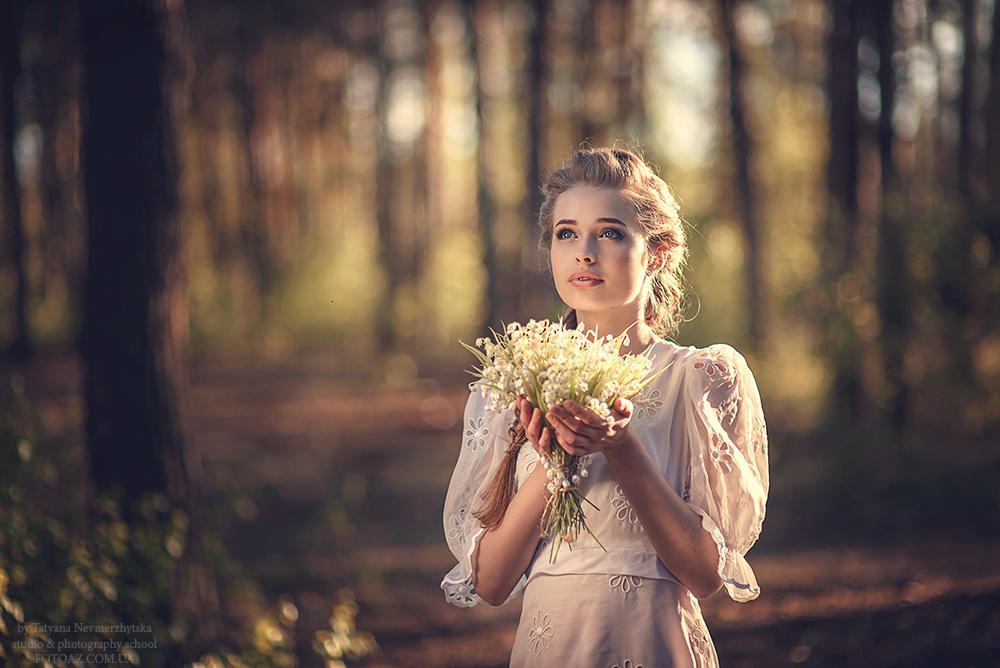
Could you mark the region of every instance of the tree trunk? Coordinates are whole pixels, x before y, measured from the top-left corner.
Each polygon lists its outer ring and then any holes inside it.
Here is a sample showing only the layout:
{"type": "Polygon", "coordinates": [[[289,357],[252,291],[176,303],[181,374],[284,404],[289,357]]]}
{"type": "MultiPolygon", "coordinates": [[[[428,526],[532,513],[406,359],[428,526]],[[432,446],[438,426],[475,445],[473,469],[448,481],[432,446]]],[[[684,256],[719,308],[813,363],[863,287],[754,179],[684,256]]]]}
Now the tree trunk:
{"type": "Polygon", "coordinates": [[[941,276],[940,293],[952,341],[948,348],[952,363],[962,383],[967,386],[975,386],[969,318],[972,311],[972,288],[973,278],[970,260],[973,233],[978,213],[972,181],[972,175],[975,162],[974,140],[975,118],[974,102],[977,56],[977,38],[975,20],[977,2],[971,0],[963,4],[964,58],[958,109],[958,144],[955,169],[955,186],[962,212],[955,217],[954,228],[947,237],[944,262],[940,263],[941,276]]]}
{"type": "MultiPolygon", "coordinates": [[[[991,26],[991,41],[989,57],[989,78],[990,84],[986,107],[988,111],[986,122],[986,156],[1000,156],[1000,113],[996,110],[1000,109],[1000,3],[995,2],[991,26]]],[[[995,184],[1000,183],[1000,160],[990,159],[985,169],[989,175],[985,181],[986,196],[988,200],[992,222],[987,231],[995,249],[1000,249],[1000,190],[995,184]]],[[[993,252],[994,261],[1000,260],[1000,254],[993,252]]]]}
{"type": "MultiPolygon", "coordinates": [[[[86,104],[82,140],[88,239],[82,353],[85,373],[86,433],[92,479],[99,490],[120,489],[123,493],[125,518],[137,520],[135,501],[148,493],[161,493],[190,517],[185,559],[173,575],[170,608],[160,610],[163,625],[182,615],[198,636],[210,635],[217,605],[214,582],[204,566],[199,501],[200,460],[185,441],[180,420],[184,397],[187,315],[180,254],[177,131],[186,82],[179,74],[181,0],[89,0],[81,5],[82,41],[86,104]]],[[[180,654],[167,654],[167,665],[179,665],[180,654]]]]}
{"type": "Polygon", "coordinates": [[[483,87],[483,55],[481,47],[481,31],[480,24],[485,18],[479,15],[483,10],[482,0],[467,3],[470,44],[470,55],[475,71],[476,115],[478,143],[476,152],[477,214],[479,235],[483,246],[483,265],[486,273],[485,294],[485,306],[480,331],[484,333],[491,327],[497,329],[501,298],[499,287],[501,283],[495,229],[497,207],[489,179],[489,148],[486,94],[483,87]]]}
{"type": "Polygon", "coordinates": [[[878,306],[881,328],[880,346],[886,386],[887,412],[891,425],[898,431],[903,430],[907,417],[907,389],[903,366],[908,338],[909,302],[906,259],[905,254],[906,241],[903,226],[905,203],[899,188],[893,154],[894,135],[891,120],[895,96],[895,84],[892,66],[892,55],[894,51],[894,35],[892,21],[892,2],[879,2],[872,6],[875,29],[879,52],[879,65],[878,76],[881,94],[881,111],[878,122],[878,138],[881,174],[881,208],[877,252],[878,306]]]}
{"type": "Polygon", "coordinates": [[[627,115],[623,116],[629,136],[641,137],[646,136],[649,123],[645,84],[646,80],[647,62],[652,50],[649,31],[646,27],[650,24],[652,11],[648,3],[642,2],[630,1],[628,27],[634,67],[630,90],[630,97],[627,107],[627,115]]]}
{"type": "Polygon", "coordinates": [[[15,88],[21,73],[20,54],[23,8],[21,0],[9,0],[3,4],[0,16],[0,74],[2,78],[2,108],[0,112],[0,122],[2,126],[2,181],[0,196],[1,211],[10,241],[11,260],[15,275],[14,338],[8,353],[15,358],[26,358],[30,352],[30,342],[28,330],[26,252],[21,207],[20,188],[16,170],[15,157],[16,115],[15,88]]]}
{"type": "Polygon", "coordinates": [[[746,105],[742,90],[743,84],[744,63],[739,53],[732,12],[733,0],[723,0],[720,4],[723,37],[726,43],[729,72],[729,112],[733,135],[733,158],[735,194],[746,247],[746,256],[744,267],[747,294],[748,332],[755,344],[762,347],[766,335],[764,286],[762,278],[759,224],[756,206],[756,195],[750,174],[750,166],[752,155],[751,139],[747,130],[744,115],[746,105]]]}
{"type": "Polygon", "coordinates": [[[265,84],[265,75],[262,63],[263,56],[256,51],[261,48],[259,31],[261,20],[252,2],[238,8],[239,16],[239,60],[232,81],[234,96],[238,105],[246,184],[242,208],[242,234],[245,252],[252,272],[258,298],[262,302],[273,286],[275,270],[266,210],[265,184],[257,151],[257,127],[259,123],[257,108],[257,88],[265,84]]]}
{"type": "Polygon", "coordinates": [[[442,10],[440,0],[431,0],[423,6],[424,25],[427,42],[425,60],[426,110],[426,123],[422,139],[425,171],[424,184],[425,192],[424,196],[428,235],[431,230],[440,229],[445,221],[441,182],[443,166],[442,145],[442,69],[443,51],[433,33],[434,21],[442,10]]]}
{"type": "Polygon", "coordinates": [[[844,302],[838,294],[838,285],[847,275],[856,271],[857,237],[859,219],[858,200],[859,128],[857,84],[858,0],[845,0],[831,3],[833,22],[828,44],[828,80],[830,149],[827,174],[828,206],[825,235],[824,272],[826,293],[829,304],[824,330],[825,349],[833,367],[831,419],[853,423],[860,418],[862,389],[860,377],[861,343],[849,313],[850,303],[844,302]]]}
{"type": "Polygon", "coordinates": [[[547,88],[549,81],[548,53],[550,0],[538,0],[533,4],[534,16],[528,39],[530,46],[526,87],[527,129],[527,145],[528,159],[525,172],[525,190],[523,207],[525,231],[521,259],[519,306],[520,313],[533,313],[539,311],[544,303],[542,295],[546,292],[544,279],[538,271],[549,262],[539,251],[536,241],[538,237],[537,218],[542,199],[540,188],[546,176],[543,160],[547,121],[547,88]]]}
{"type": "Polygon", "coordinates": [[[580,139],[595,144],[600,144],[604,141],[607,129],[605,125],[597,120],[602,106],[609,103],[602,94],[602,81],[604,77],[600,58],[603,47],[597,27],[599,6],[603,4],[601,0],[593,0],[585,3],[575,46],[580,83],[582,91],[582,102],[579,106],[579,125],[580,139]]]}
{"type": "Polygon", "coordinates": [[[619,31],[616,37],[619,57],[614,74],[615,86],[617,92],[615,112],[614,130],[617,136],[630,137],[630,122],[633,117],[635,97],[634,89],[642,84],[640,63],[643,44],[638,43],[631,31],[637,4],[631,0],[615,0],[614,4],[618,18],[619,31]]]}
{"type": "Polygon", "coordinates": [[[375,131],[375,209],[378,240],[378,262],[384,274],[385,284],[381,306],[377,309],[376,336],[379,351],[384,353],[395,350],[400,345],[395,316],[399,291],[403,278],[404,269],[399,262],[399,240],[393,230],[393,207],[396,196],[396,173],[390,153],[388,133],[388,121],[391,66],[382,50],[383,23],[377,5],[370,15],[376,26],[370,46],[370,53],[377,63],[378,79],[375,103],[376,124],[375,131]]]}
{"type": "Polygon", "coordinates": [[[976,0],[969,0],[964,3],[962,20],[963,26],[964,48],[959,105],[959,137],[956,176],[956,186],[967,210],[972,208],[970,178],[974,160],[973,143],[974,119],[974,91],[977,57],[976,0]]]}

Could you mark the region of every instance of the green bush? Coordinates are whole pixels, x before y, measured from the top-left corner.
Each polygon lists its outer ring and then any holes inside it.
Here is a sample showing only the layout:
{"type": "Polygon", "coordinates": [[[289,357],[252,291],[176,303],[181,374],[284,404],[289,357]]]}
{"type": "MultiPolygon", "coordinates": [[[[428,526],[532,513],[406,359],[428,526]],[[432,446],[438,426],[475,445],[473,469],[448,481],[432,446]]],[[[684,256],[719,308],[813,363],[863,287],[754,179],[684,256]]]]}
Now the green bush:
{"type": "MultiPolygon", "coordinates": [[[[108,663],[160,666],[188,665],[197,668],[236,666],[288,667],[298,665],[294,631],[299,612],[288,595],[267,606],[257,584],[245,575],[214,535],[206,536],[211,571],[224,588],[219,597],[240,603],[239,625],[226,624],[225,637],[195,641],[190,630],[198,621],[184,618],[170,603],[173,584],[183,559],[189,517],[160,494],[147,494],[128,513],[117,490],[100,494],[84,505],[88,489],[68,446],[51,441],[24,395],[22,379],[15,375],[0,404],[0,664],[13,667],[63,666],[108,663]]],[[[377,647],[369,634],[358,632],[353,622],[358,608],[346,591],[332,608],[328,628],[316,632],[308,650],[318,655],[326,666],[341,666],[372,653],[377,647]]]]}

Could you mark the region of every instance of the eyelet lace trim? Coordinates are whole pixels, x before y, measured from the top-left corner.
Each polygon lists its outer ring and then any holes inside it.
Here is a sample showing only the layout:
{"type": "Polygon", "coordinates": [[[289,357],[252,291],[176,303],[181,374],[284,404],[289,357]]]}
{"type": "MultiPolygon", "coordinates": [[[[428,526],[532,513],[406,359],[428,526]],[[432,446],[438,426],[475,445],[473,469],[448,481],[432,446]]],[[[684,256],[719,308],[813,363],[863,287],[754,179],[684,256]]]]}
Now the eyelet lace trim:
{"type": "Polygon", "coordinates": [[[457,544],[461,546],[465,544],[465,535],[463,531],[463,525],[468,511],[468,507],[463,506],[449,517],[448,528],[446,535],[448,539],[454,540],[457,544]]]}
{"type": "Polygon", "coordinates": [[[611,576],[609,580],[609,586],[613,589],[618,589],[626,594],[636,589],[642,585],[644,581],[642,577],[638,576],[621,574],[611,576]]]}
{"type": "Polygon", "coordinates": [[[692,648],[699,654],[706,658],[710,658],[711,654],[707,637],[701,629],[697,627],[692,629],[689,635],[692,648]]]}
{"type": "Polygon", "coordinates": [[[633,404],[636,410],[635,415],[636,419],[643,419],[656,416],[659,410],[663,405],[661,390],[655,388],[645,387],[633,400],[633,404]]]}
{"type": "Polygon", "coordinates": [[[469,419],[464,433],[465,441],[465,446],[475,452],[485,446],[489,435],[489,430],[486,426],[487,422],[485,417],[480,416],[478,417],[469,419]]]}
{"type": "Polygon", "coordinates": [[[550,648],[554,632],[549,622],[549,615],[540,609],[536,613],[529,629],[529,637],[527,645],[529,650],[536,655],[550,648]]]}
{"type": "Polygon", "coordinates": [[[475,605],[479,599],[470,575],[464,582],[458,583],[449,583],[449,586],[445,589],[445,593],[448,600],[455,605],[461,607],[470,607],[475,605]]]}
{"type": "Polygon", "coordinates": [[[638,517],[620,486],[615,486],[615,494],[612,500],[612,506],[616,511],[616,516],[620,521],[634,524],[638,523],[638,517]]]}

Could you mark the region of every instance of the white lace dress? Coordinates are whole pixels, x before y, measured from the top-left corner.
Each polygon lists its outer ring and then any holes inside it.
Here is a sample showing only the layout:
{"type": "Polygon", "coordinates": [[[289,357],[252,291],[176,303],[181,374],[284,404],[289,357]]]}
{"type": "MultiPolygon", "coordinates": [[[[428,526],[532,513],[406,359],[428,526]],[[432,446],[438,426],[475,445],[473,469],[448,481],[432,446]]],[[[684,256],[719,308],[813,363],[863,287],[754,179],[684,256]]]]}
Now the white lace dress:
{"type": "MultiPolygon", "coordinates": [[[[570,550],[563,544],[554,563],[550,563],[548,539],[540,542],[531,565],[510,596],[525,594],[511,659],[511,666],[637,667],[717,666],[716,653],[696,599],[658,559],[631,505],[612,476],[603,455],[593,455],[588,465],[591,472],[580,491],[600,509],[585,506],[586,520],[606,551],[584,532],[570,550]]],[[[760,535],[768,489],[767,438],[759,394],[743,356],[727,345],[714,345],[704,349],[677,346],[661,339],[654,344],[655,368],[671,366],[636,399],[632,427],[665,479],[699,516],[719,548],[718,572],[730,597],[741,602],[756,598],[760,592],[753,572],[744,556],[760,535]]],[[[483,528],[472,514],[508,446],[512,412],[488,413],[478,392],[471,393],[466,409],[461,450],[445,501],[444,520],[447,543],[459,563],[441,581],[448,602],[467,608],[483,602],[472,585],[471,557],[483,528]]],[[[539,461],[537,454],[528,444],[519,451],[516,484],[521,485],[539,461]]]]}

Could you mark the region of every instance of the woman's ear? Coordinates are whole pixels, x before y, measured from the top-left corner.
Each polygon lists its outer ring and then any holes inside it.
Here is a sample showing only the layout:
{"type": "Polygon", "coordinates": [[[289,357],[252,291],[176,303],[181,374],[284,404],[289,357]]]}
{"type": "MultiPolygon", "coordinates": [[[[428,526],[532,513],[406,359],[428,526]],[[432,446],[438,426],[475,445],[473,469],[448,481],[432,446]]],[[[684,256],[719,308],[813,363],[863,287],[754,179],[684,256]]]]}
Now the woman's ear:
{"type": "Polygon", "coordinates": [[[650,274],[655,273],[661,269],[666,261],[668,253],[668,249],[664,244],[650,252],[648,264],[648,271],[650,274]]]}

